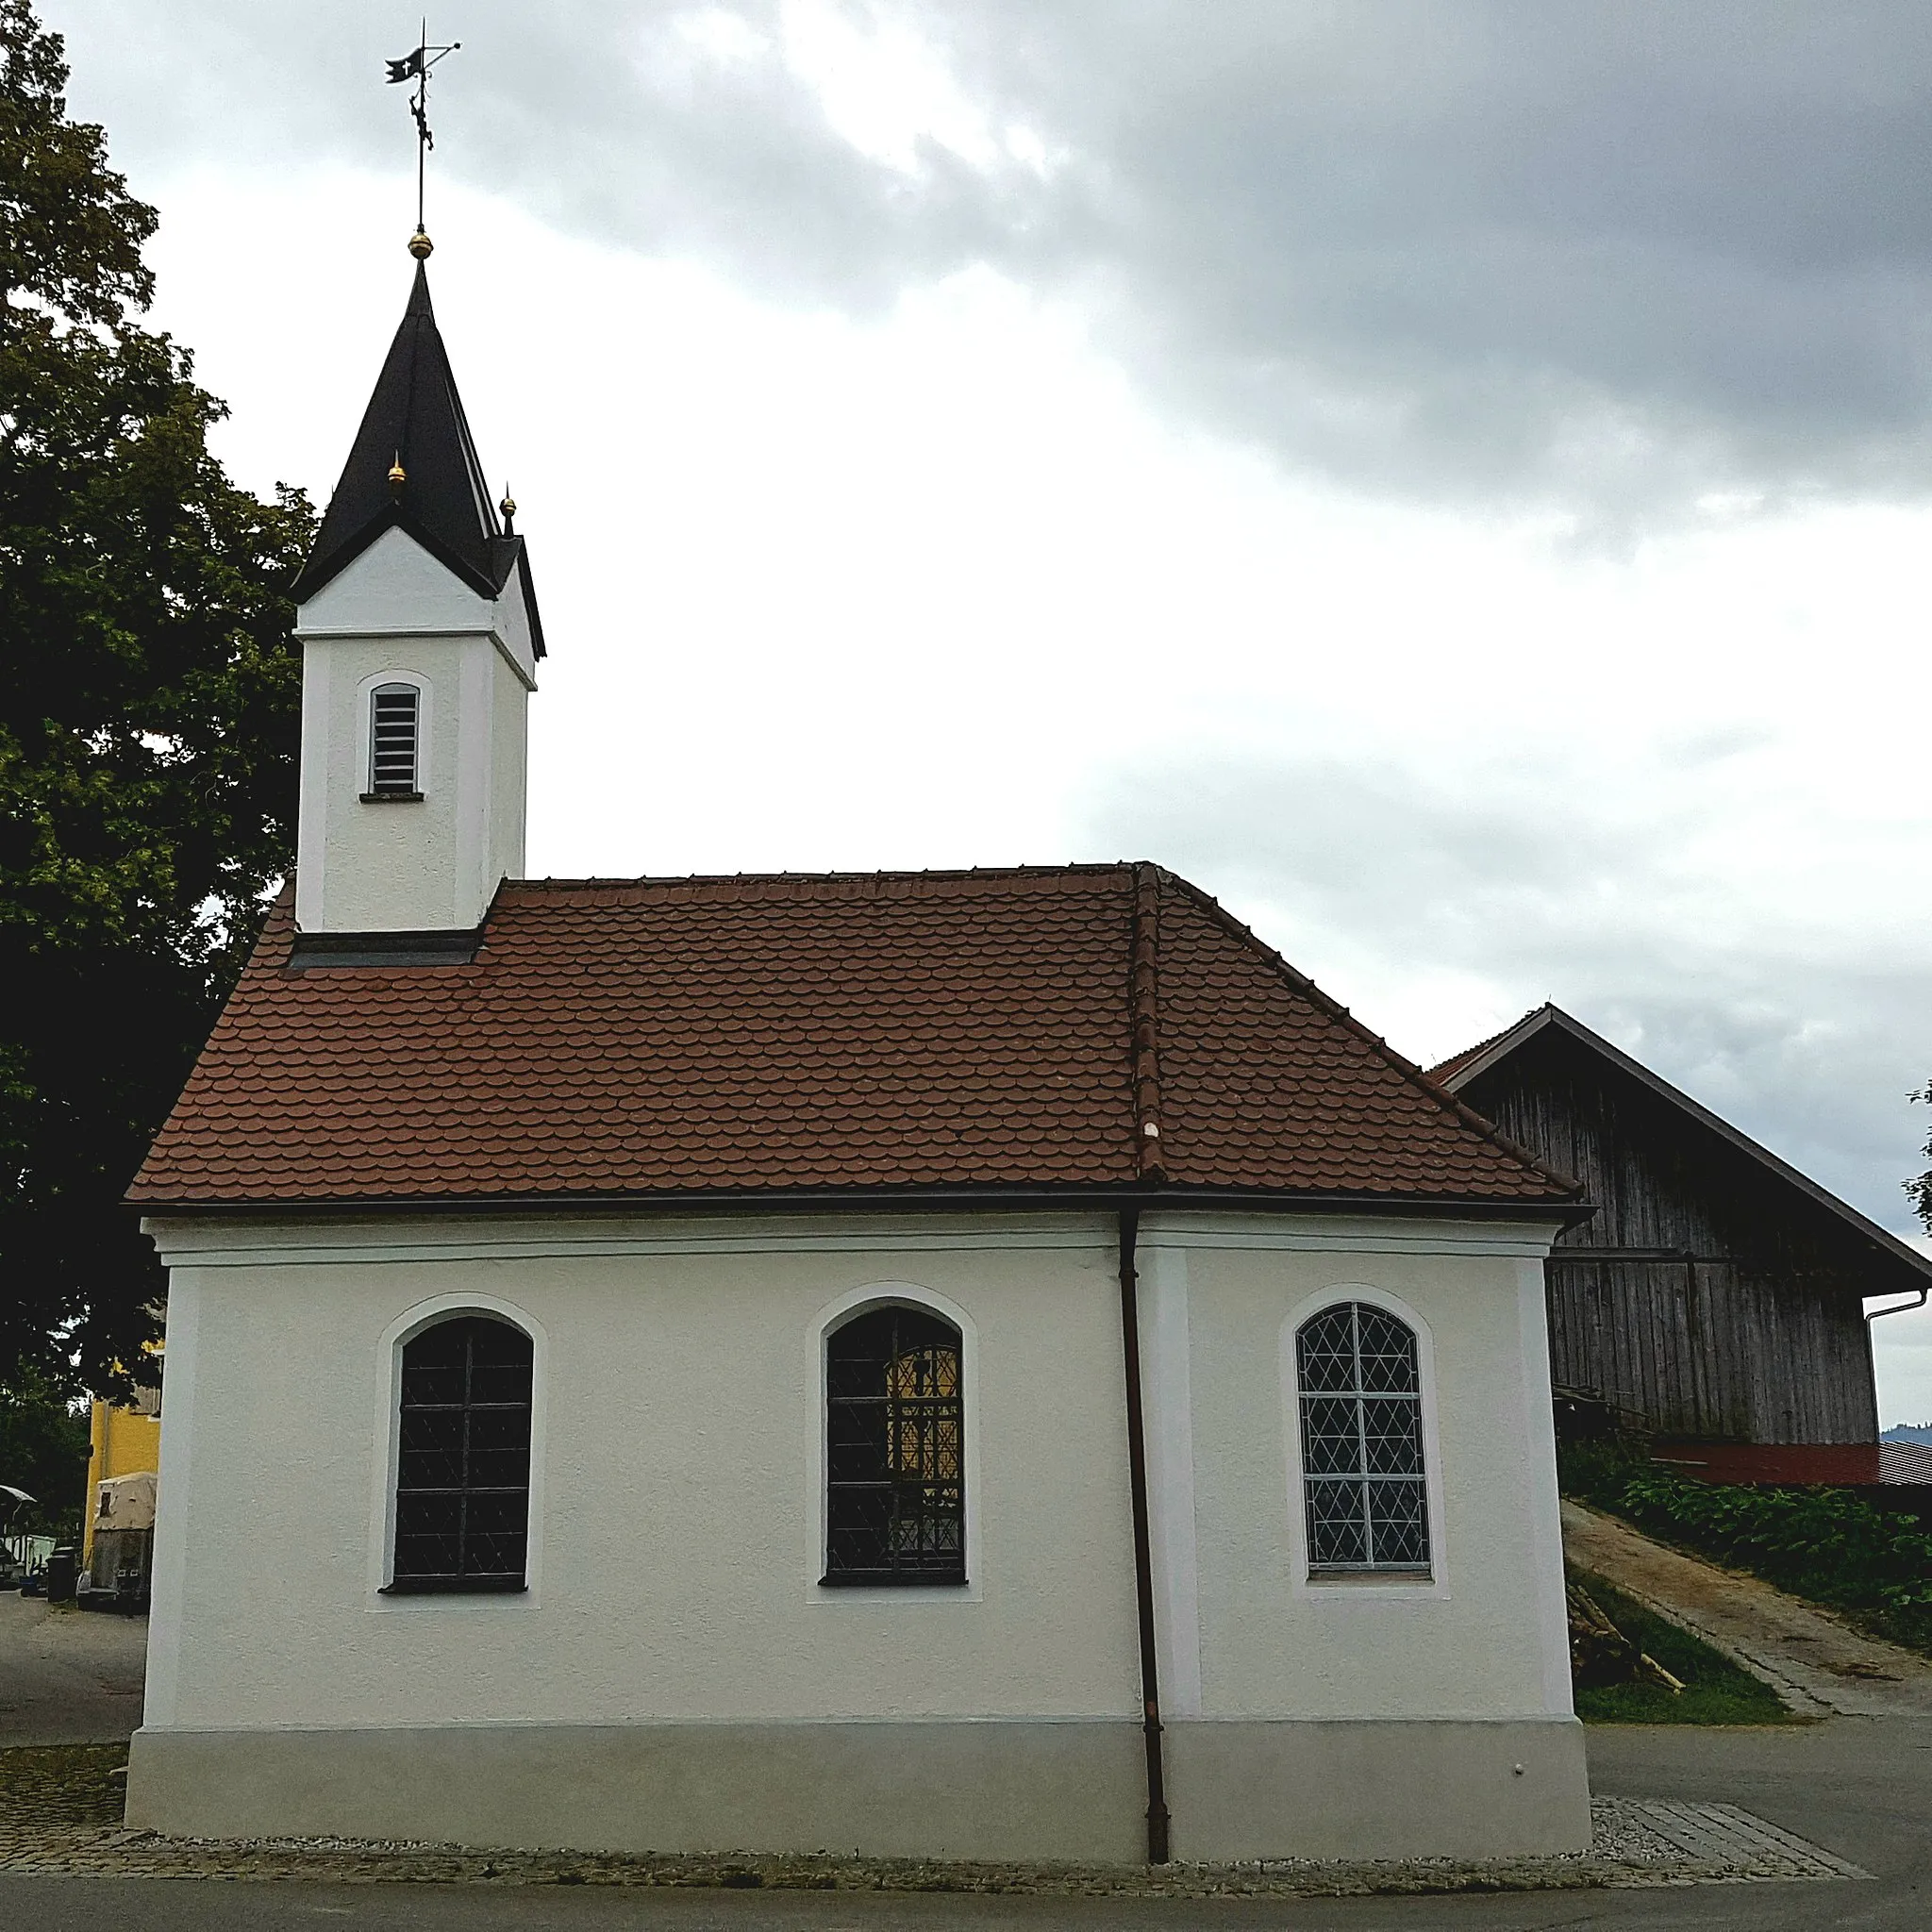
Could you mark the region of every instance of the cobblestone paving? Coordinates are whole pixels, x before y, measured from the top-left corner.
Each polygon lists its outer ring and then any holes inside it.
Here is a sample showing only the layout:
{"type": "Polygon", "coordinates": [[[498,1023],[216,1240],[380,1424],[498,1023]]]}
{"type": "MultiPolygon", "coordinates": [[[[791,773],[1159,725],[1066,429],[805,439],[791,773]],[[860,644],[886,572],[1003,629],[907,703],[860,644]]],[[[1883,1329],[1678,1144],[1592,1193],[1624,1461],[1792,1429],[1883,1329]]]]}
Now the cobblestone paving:
{"type": "Polygon", "coordinates": [[[96,1876],[575,1885],[1161,1896],[1416,1894],[1870,1877],[1870,1874],[1732,1807],[1622,1799],[1593,1803],[1593,1844],[1584,1855],[1477,1864],[1438,1860],[1341,1864],[1291,1859],[1217,1866],[1177,1864],[1159,1869],[755,1856],[591,1855],[332,1839],[229,1841],[166,1839],[120,1825],[123,1746],[0,1751],[0,1874],[96,1876]]]}

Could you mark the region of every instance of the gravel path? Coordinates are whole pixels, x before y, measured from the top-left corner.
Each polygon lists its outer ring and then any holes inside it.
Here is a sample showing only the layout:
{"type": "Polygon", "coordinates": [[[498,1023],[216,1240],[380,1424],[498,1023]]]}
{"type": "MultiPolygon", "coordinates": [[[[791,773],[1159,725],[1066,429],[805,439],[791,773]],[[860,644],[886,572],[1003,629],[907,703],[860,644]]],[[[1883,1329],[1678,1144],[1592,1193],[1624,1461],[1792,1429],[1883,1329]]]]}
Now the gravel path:
{"type": "Polygon", "coordinates": [[[1717,1649],[1773,1683],[1790,1707],[1807,1715],[1932,1717],[1932,1661],[1872,1637],[1757,1578],[1723,1569],[1656,1543],[1624,1523],[1567,1501],[1561,1506],[1565,1550],[1572,1564],[1603,1577],[1625,1594],[1698,1635],[1717,1649]]]}

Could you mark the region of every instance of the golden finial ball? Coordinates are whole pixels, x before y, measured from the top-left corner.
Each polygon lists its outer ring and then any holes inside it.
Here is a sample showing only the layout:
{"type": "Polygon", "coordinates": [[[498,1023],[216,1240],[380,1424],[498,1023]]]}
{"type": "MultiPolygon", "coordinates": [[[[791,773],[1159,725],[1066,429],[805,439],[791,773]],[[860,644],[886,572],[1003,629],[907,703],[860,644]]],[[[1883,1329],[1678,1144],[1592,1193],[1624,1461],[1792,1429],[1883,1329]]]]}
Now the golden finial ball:
{"type": "Polygon", "coordinates": [[[408,251],[413,258],[420,261],[427,258],[433,251],[433,242],[425,231],[419,226],[409,239],[408,245],[408,251]]]}
{"type": "Polygon", "coordinates": [[[388,473],[388,480],[392,491],[400,491],[407,481],[406,472],[398,458],[392,464],[388,473]]]}
{"type": "Polygon", "coordinates": [[[507,489],[499,506],[500,514],[508,521],[514,518],[518,507],[507,489]]]}

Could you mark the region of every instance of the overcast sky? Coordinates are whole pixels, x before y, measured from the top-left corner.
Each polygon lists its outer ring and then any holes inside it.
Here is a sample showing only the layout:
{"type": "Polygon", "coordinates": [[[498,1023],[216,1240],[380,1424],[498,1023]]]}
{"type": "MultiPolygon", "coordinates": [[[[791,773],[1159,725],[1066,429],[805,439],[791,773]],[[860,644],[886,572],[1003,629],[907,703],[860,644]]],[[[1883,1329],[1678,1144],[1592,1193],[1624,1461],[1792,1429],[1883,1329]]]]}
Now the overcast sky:
{"type": "MultiPolygon", "coordinates": [[[[1402,1049],[1427,1063],[1553,998],[1899,1232],[1932,1112],[1907,1098],[1932,1073],[1926,609],[1932,508],[1932,10],[1920,4],[1038,0],[508,5],[444,5],[431,32],[465,42],[439,73],[429,210],[436,304],[485,461],[519,499],[553,652],[532,717],[531,868],[564,874],[1157,858],[1209,888],[1402,1049]]],[[[418,8],[349,0],[42,0],[71,46],[75,110],[107,124],[115,160],[160,211],[158,314],[234,411],[221,451],[243,482],[329,491],[408,289],[413,136],[380,62],[412,45],[418,8]]],[[[1879,1324],[1884,1419],[1932,1418],[1932,1318],[1879,1324]]]]}

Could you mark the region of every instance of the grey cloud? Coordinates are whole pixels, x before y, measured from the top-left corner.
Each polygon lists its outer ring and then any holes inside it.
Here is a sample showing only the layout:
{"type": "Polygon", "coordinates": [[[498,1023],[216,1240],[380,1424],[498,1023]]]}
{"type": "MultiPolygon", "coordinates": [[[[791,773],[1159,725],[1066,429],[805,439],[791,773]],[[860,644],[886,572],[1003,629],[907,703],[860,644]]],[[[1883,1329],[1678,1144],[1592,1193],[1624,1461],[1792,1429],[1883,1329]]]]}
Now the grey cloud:
{"type": "MultiPolygon", "coordinates": [[[[1155,855],[1215,892],[1339,998],[1362,1006],[1324,961],[1413,986],[1434,970],[1465,974],[1491,991],[1499,1025],[1549,998],[1575,1014],[1886,1224],[1906,1232],[1914,1225],[1899,1182],[1925,1164],[1917,1156],[1932,1120],[1907,1096],[1932,1073],[1932,1024],[1924,1013],[1923,963],[1857,931],[1793,933],[1763,909],[1740,902],[1682,855],[1721,804],[1698,793],[1705,767],[1631,768],[1608,784],[1542,758],[1492,765],[1458,778],[1426,776],[1392,764],[1224,758],[1200,752],[1103,780],[1086,800],[1081,850],[1155,855]]],[[[1469,1039],[1393,1041],[1424,1060],[1448,1056],[1469,1039]]]]}
{"type": "MultiPolygon", "coordinates": [[[[535,8],[491,0],[458,9],[465,70],[446,87],[444,167],[507,188],[558,222],[645,250],[696,253],[784,297],[874,308],[905,285],[976,262],[1093,302],[1105,341],[1167,405],[1251,438],[1291,465],[1418,497],[1559,507],[1596,525],[1677,512],[1703,491],[1768,498],[1920,494],[1931,479],[1932,147],[1925,140],[1932,13],[1907,0],[1680,6],[1655,0],[1556,8],[1538,0],[848,0],[854,19],[908,23],[941,50],[994,126],[1024,125],[1063,158],[1042,180],[1022,166],[978,168],[928,142],[914,176],[858,154],[776,55],[719,63],[693,48],[691,18],[727,11],[771,38],[779,13],[773,0],[535,8]]],[[[408,31],[402,8],[374,4],[269,9],[230,0],[86,8],[51,4],[131,139],[158,155],[208,148],[208,129],[289,158],[396,152],[400,108],[372,81],[375,57],[408,31]]]]}

